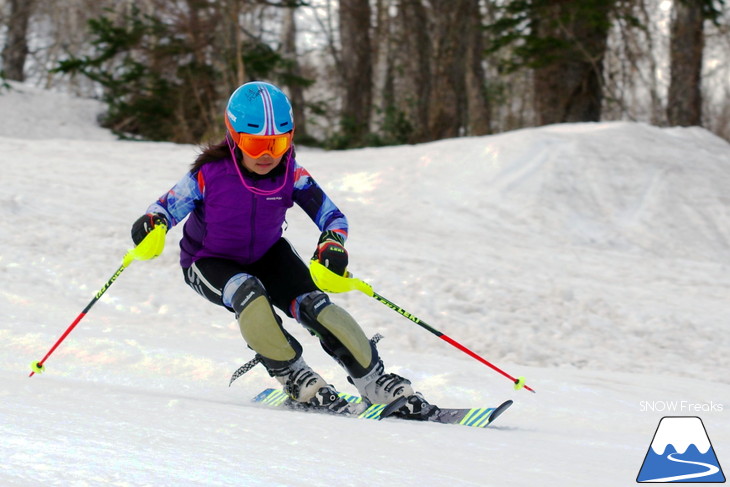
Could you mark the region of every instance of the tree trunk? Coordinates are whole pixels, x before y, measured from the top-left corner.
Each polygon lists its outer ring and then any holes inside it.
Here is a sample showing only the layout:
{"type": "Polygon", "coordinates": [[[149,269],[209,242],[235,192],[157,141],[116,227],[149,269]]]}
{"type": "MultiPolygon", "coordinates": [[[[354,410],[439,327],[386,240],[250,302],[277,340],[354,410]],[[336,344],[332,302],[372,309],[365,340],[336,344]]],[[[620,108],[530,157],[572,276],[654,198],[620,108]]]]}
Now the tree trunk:
{"type": "Polygon", "coordinates": [[[33,0],[9,0],[10,4],[10,14],[7,27],[7,32],[6,43],[2,52],[4,74],[6,79],[17,81],[24,81],[25,77],[24,72],[24,66],[26,58],[28,54],[27,31],[33,3],[33,0]]]}
{"type": "Polygon", "coordinates": [[[470,0],[431,0],[432,12],[432,25],[431,34],[433,41],[432,86],[430,104],[428,138],[434,140],[460,136],[463,124],[466,101],[465,88],[465,66],[466,38],[464,34],[469,23],[467,16],[469,11],[468,4],[470,0]]]}
{"type": "Polygon", "coordinates": [[[341,54],[345,92],[342,107],[342,124],[343,134],[347,137],[349,146],[363,145],[369,126],[369,120],[372,96],[372,67],[370,33],[370,9],[369,0],[340,0],[339,7],[341,54]]]}
{"type": "Polygon", "coordinates": [[[674,15],[671,26],[670,55],[670,84],[668,94],[667,116],[669,124],[683,126],[702,125],[702,110],[701,77],[704,42],[702,0],[674,0],[674,15]]]}
{"type": "Polygon", "coordinates": [[[466,5],[467,10],[468,27],[465,33],[467,39],[465,85],[466,83],[467,135],[484,135],[490,133],[490,109],[486,89],[486,78],[484,69],[482,65],[484,46],[483,39],[482,16],[480,10],[479,0],[469,0],[466,5]]]}
{"type": "Polygon", "coordinates": [[[393,88],[393,102],[395,110],[402,114],[411,127],[410,143],[415,143],[432,140],[428,135],[428,115],[430,110],[431,76],[431,61],[432,53],[427,13],[421,0],[401,0],[397,14],[397,47],[394,52],[395,58],[393,88]]]}
{"type": "Polygon", "coordinates": [[[289,95],[292,105],[297,137],[302,138],[307,136],[306,118],[304,110],[305,106],[303,86],[296,80],[301,77],[301,70],[298,61],[296,46],[296,40],[297,28],[295,20],[296,7],[283,9],[282,42],[282,55],[289,65],[289,73],[292,75],[293,81],[287,84],[289,95]]]}
{"type": "Polygon", "coordinates": [[[392,24],[389,13],[392,0],[376,0],[375,9],[376,24],[374,28],[372,42],[373,62],[373,83],[372,106],[370,122],[370,132],[377,133],[383,126],[386,120],[385,113],[388,107],[392,105],[392,71],[393,61],[391,28],[392,24]]]}
{"type": "Polygon", "coordinates": [[[579,2],[564,0],[547,0],[544,7],[533,10],[532,24],[538,37],[546,43],[556,47],[539,61],[534,71],[534,96],[538,125],[569,122],[599,121],[601,117],[603,60],[605,54],[610,23],[609,15],[615,0],[587,0],[579,2]]]}

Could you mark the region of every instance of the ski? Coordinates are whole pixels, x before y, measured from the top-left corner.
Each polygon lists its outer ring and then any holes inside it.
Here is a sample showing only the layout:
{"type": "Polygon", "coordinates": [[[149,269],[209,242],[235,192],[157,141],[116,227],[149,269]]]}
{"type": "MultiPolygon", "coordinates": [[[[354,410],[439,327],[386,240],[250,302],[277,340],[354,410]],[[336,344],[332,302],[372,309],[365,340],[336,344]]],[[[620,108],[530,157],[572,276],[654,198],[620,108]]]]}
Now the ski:
{"type": "MultiPolygon", "coordinates": [[[[390,405],[380,404],[374,404],[357,413],[344,412],[336,413],[313,408],[301,403],[291,400],[287,394],[280,389],[269,388],[259,393],[251,401],[273,407],[280,407],[298,411],[315,412],[367,419],[378,420],[388,417],[399,418],[394,412],[402,405],[406,398],[401,398],[390,405]]],[[[513,404],[513,400],[508,400],[496,407],[478,408],[439,408],[423,421],[447,424],[455,424],[479,428],[486,428],[513,404]]],[[[351,403],[362,404],[362,397],[340,392],[339,396],[351,403]]],[[[407,419],[412,422],[419,420],[407,419]]]]}

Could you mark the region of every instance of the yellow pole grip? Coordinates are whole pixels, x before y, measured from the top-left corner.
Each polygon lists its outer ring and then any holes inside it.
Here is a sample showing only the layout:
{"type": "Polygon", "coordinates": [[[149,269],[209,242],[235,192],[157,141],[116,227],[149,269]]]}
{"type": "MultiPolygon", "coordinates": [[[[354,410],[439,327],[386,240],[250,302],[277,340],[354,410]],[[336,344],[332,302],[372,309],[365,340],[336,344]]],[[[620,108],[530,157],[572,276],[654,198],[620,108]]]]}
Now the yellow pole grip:
{"type": "Polygon", "coordinates": [[[127,267],[135,260],[148,260],[157,257],[163,252],[167,230],[167,226],[163,224],[157,224],[139,244],[125,254],[123,261],[123,266],[127,267]]]}
{"type": "Polygon", "coordinates": [[[311,260],[309,268],[312,277],[317,287],[326,292],[333,293],[342,293],[357,290],[371,297],[375,296],[371,286],[367,283],[357,278],[355,278],[349,273],[345,276],[341,276],[333,272],[316,260],[311,260]]]}

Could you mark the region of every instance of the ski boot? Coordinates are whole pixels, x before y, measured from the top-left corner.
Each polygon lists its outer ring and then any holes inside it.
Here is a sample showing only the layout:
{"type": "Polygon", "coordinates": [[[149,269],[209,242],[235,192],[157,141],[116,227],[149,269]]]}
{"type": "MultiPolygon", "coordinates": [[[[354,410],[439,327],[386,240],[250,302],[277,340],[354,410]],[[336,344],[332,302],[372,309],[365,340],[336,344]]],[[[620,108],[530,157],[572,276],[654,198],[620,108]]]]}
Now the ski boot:
{"type": "Polygon", "coordinates": [[[358,390],[362,397],[373,404],[389,404],[401,397],[408,397],[414,394],[414,391],[409,380],[393,373],[385,374],[382,360],[379,360],[370,372],[363,377],[354,379],[350,377],[347,378],[358,390]]]}
{"type": "Polygon", "coordinates": [[[366,409],[370,405],[365,402],[359,404],[351,403],[339,396],[335,387],[326,383],[323,378],[309,367],[301,357],[290,365],[281,369],[269,370],[269,374],[278,380],[283,386],[284,392],[290,397],[292,404],[303,409],[314,409],[337,414],[358,414],[366,409]]]}
{"type": "Polygon", "coordinates": [[[327,385],[323,378],[309,367],[301,357],[287,366],[279,369],[267,369],[269,374],[282,384],[284,392],[294,401],[307,404],[315,396],[319,389],[327,385]]]}

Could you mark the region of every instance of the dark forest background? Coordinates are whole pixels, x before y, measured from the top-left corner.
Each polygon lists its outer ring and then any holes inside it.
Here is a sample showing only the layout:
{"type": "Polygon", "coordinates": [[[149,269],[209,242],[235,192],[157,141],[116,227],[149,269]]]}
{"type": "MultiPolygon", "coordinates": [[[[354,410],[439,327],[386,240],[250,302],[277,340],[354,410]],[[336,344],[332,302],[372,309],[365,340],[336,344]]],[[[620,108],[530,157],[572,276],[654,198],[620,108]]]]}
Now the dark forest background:
{"type": "Polygon", "coordinates": [[[730,141],[730,14],[725,0],[309,0],[0,0],[0,85],[11,90],[9,79],[103,100],[109,108],[101,123],[124,137],[190,143],[214,141],[223,135],[222,113],[228,96],[238,85],[251,80],[266,80],[282,86],[294,103],[297,142],[334,149],[431,141],[445,138],[486,134],[555,123],[631,120],[662,126],[702,126],[730,141]]]}

